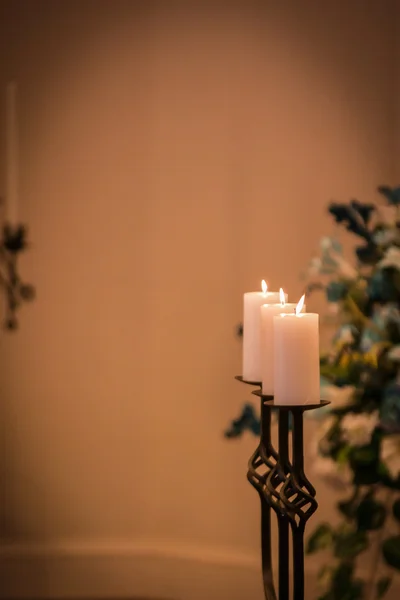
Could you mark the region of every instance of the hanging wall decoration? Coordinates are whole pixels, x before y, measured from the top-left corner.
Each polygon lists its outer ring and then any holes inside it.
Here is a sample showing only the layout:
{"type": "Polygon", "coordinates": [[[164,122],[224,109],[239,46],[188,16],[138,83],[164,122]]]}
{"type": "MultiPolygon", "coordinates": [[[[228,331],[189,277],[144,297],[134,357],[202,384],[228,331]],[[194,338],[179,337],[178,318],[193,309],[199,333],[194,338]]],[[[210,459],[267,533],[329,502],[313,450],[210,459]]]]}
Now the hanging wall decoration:
{"type": "Polygon", "coordinates": [[[33,286],[22,281],[18,269],[18,259],[21,253],[28,248],[26,227],[19,222],[18,217],[19,185],[19,148],[17,106],[17,87],[15,82],[10,82],[6,88],[6,117],[5,122],[6,144],[6,181],[5,208],[6,216],[2,231],[2,237],[0,241],[0,283],[5,293],[5,317],[3,323],[4,327],[9,330],[15,330],[18,325],[16,313],[22,303],[33,299],[35,295],[35,290],[33,286]]]}

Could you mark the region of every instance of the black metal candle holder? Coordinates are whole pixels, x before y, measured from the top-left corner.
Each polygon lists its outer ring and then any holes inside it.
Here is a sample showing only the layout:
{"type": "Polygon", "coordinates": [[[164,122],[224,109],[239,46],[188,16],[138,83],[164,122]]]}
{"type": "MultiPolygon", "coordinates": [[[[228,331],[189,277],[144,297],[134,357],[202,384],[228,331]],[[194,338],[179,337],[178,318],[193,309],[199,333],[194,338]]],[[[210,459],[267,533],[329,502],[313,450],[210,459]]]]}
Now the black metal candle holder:
{"type": "MultiPolygon", "coordinates": [[[[266,600],[289,600],[290,565],[289,546],[289,536],[290,530],[292,535],[292,552],[293,600],[304,600],[304,535],[306,522],[317,510],[318,505],[315,499],[316,491],[305,475],[304,469],[303,412],[324,406],[330,402],[322,401],[318,404],[296,405],[275,405],[273,396],[263,396],[261,389],[251,392],[261,399],[261,426],[260,443],[249,460],[247,477],[252,486],[257,490],[261,503],[261,531],[262,573],[266,600]],[[276,513],[278,528],[278,585],[279,595],[276,594],[273,577],[271,538],[271,509],[276,513]],[[278,451],[273,447],[271,439],[271,414],[273,410],[278,412],[278,451]],[[292,459],[289,452],[289,418],[291,414],[292,459]]],[[[261,387],[261,382],[246,381],[239,375],[236,379],[250,385],[261,387]]]]}
{"type": "Polygon", "coordinates": [[[21,252],[28,248],[26,228],[22,225],[13,226],[6,224],[3,228],[0,246],[0,260],[1,264],[0,273],[0,283],[5,291],[6,299],[4,325],[6,329],[13,330],[18,327],[18,322],[16,317],[16,313],[22,302],[32,300],[35,295],[35,288],[30,284],[24,283],[19,276],[18,268],[18,258],[21,252]]]}

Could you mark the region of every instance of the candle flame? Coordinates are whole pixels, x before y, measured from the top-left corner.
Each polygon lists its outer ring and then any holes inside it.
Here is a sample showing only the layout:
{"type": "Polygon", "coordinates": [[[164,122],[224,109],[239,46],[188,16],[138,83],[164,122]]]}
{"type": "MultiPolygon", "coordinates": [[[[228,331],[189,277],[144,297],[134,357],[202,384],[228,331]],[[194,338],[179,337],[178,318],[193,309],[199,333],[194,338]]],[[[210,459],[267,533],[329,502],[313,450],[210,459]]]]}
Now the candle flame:
{"type": "Polygon", "coordinates": [[[297,305],[295,310],[295,314],[298,315],[300,314],[303,308],[305,300],[305,294],[304,294],[299,301],[297,305]]]}
{"type": "Polygon", "coordinates": [[[285,304],[285,296],[284,292],[282,288],[280,288],[280,301],[282,306],[286,305],[285,304]]]}
{"type": "Polygon", "coordinates": [[[264,281],[266,280],[262,280],[262,281],[261,285],[263,294],[266,294],[268,289],[268,286],[266,282],[264,281]]]}

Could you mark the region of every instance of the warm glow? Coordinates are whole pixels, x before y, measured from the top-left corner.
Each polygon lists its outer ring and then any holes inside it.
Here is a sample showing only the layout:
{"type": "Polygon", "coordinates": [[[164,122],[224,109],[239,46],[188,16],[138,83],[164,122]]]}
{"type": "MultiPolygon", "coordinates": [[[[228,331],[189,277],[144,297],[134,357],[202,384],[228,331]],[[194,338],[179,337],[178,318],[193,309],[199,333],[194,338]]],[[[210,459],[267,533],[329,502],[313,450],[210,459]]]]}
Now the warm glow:
{"type": "Polygon", "coordinates": [[[261,285],[263,294],[266,294],[268,289],[267,282],[266,284],[265,280],[262,280],[262,281],[261,285]]]}
{"type": "Polygon", "coordinates": [[[303,308],[305,300],[305,294],[304,294],[299,301],[296,307],[295,311],[296,315],[299,315],[301,312],[303,308]]]}
{"type": "Polygon", "coordinates": [[[285,304],[285,296],[284,292],[282,288],[280,288],[280,301],[282,306],[286,305],[285,304]]]}

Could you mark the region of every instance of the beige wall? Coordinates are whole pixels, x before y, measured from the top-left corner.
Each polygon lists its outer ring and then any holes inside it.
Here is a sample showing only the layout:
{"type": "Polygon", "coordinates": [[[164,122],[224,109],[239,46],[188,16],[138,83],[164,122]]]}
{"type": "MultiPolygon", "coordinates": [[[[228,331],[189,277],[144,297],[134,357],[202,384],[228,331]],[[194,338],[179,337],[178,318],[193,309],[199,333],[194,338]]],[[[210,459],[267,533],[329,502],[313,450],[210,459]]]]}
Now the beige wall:
{"type": "Polygon", "coordinates": [[[395,115],[395,126],[394,130],[395,138],[394,155],[395,171],[396,183],[400,183],[400,36],[400,4],[396,3],[396,18],[394,22],[395,36],[396,43],[395,44],[395,61],[393,73],[393,80],[395,84],[395,102],[396,106],[395,115]]]}
{"type": "MultiPolygon", "coordinates": [[[[257,441],[249,436],[235,442],[224,441],[222,431],[240,407],[248,392],[232,379],[241,369],[241,352],[232,330],[241,317],[242,292],[256,288],[263,277],[275,288],[282,285],[294,301],[302,293],[299,275],[323,234],[333,230],[324,208],[330,199],[373,198],[375,185],[393,180],[393,18],[391,2],[289,2],[195,3],[115,1],[13,1],[1,3],[2,87],[10,77],[19,80],[21,101],[21,219],[29,224],[32,246],[21,264],[23,274],[37,286],[38,300],[21,312],[21,329],[16,335],[0,334],[3,517],[4,554],[23,563],[24,577],[17,574],[7,594],[29,587],[29,593],[100,591],[158,593],[176,599],[227,598],[261,597],[258,578],[249,584],[258,565],[258,501],[245,479],[246,462],[257,441]]],[[[320,485],[321,516],[330,514],[331,492],[320,485]]]]}

